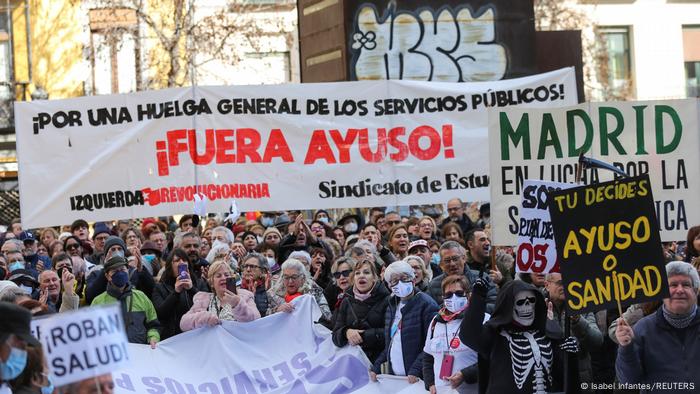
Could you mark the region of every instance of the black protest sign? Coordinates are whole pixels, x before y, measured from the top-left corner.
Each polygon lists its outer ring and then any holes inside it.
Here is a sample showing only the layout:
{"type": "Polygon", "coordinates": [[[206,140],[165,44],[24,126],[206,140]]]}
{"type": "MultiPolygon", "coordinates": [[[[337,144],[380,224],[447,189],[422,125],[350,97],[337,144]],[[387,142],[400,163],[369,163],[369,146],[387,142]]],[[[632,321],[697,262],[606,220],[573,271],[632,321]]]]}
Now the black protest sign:
{"type": "Polygon", "coordinates": [[[552,192],[548,198],[558,257],[560,263],[567,308],[574,314],[606,309],[617,306],[618,299],[622,304],[638,303],[661,299],[668,296],[668,285],[659,231],[649,177],[645,175],[636,177],[552,192]]]}

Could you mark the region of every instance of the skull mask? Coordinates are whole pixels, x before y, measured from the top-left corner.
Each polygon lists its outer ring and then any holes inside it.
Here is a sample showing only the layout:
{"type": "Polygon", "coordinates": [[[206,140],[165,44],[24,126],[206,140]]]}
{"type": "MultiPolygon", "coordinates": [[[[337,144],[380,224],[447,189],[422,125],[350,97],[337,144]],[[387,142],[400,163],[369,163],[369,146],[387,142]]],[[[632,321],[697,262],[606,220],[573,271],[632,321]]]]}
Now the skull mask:
{"type": "Polygon", "coordinates": [[[514,301],[513,320],[522,326],[527,327],[533,324],[535,317],[535,313],[536,297],[533,291],[529,290],[524,290],[518,292],[515,296],[514,301]]]}

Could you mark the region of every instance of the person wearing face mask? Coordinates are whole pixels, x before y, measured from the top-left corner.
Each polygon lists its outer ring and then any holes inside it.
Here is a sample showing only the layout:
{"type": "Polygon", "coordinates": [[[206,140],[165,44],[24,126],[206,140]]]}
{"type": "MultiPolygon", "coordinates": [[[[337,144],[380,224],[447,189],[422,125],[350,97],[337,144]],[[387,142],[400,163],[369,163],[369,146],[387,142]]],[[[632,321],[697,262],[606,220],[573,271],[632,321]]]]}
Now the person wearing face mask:
{"type": "Polygon", "coordinates": [[[510,281],[499,292],[491,318],[484,324],[488,286],[484,279],[478,279],[474,282],[470,302],[460,326],[459,339],[476,352],[488,363],[480,363],[479,374],[480,392],[491,393],[534,393],[563,391],[564,376],[565,352],[575,353],[579,351],[578,342],[575,337],[563,338],[563,334],[559,325],[548,312],[543,294],[532,285],[521,281],[510,281]]]}
{"type": "Polygon", "coordinates": [[[410,384],[416,383],[423,375],[423,346],[430,323],[438,310],[438,306],[431,297],[415,289],[413,282],[415,278],[414,269],[404,261],[398,261],[389,265],[384,272],[384,278],[392,292],[385,315],[385,348],[375,361],[370,371],[370,377],[373,381],[377,380],[376,375],[380,373],[386,373],[399,376],[407,376],[410,384]]]}
{"type": "Polygon", "coordinates": [[[324,225],[332,227],[333,222],[332,221],[330,217],[330,216],[326,210],[321,209],[316,211],[315,212],[313,218],[314,221],[318,221],[324,224],[324,225]]]}
{"type": "Polygon", "coordinates": [[[275,223],[275,218],[277,217],[277,213],[275,212],[263,212],[259,219],[260,223],[263,227],[268,228],[273,227],[275,223]]]}
{"type": "MultiPolygon", "coordinates": [[[[456,391],[461,394],[478,392],[477,380],[478,374],[477,353],[466,345],[458,338],[461,322],[468,304],[469,291],[470,287],[466,277],[459,275],[446,276],[442,281],[443,306],[431,323],[423,350],[426,354],[423,360],[423,373],[425,386],[431,394],[456,391]]],[[[485,314],[484,322],[488,320],[490,316],[485,314]]]]}
{"type": "Polygon", "coordinates": [[[10,382],[14,394],[52,394],[55,388],[51,379],[46,361],[41,346],[29,346],[27,349],[27,360],[25,368],[19,376],[10,382]]]}
{"type": "Polygon", "coordinates": [[[9,382],[19,377],[27,366],[28,355],[27,350],[29,346],[36,347],[41,346],[37,339],[30,332],[31,313],[27,310],[14,304],[4,302],[0,302],[0,341],[0,394],[11,394],[12,390],[10,389],[9,382]]]}
{"type": "Polygon", "coordinates": [[[351,285],[345,291],[345,295],[335,314],[333,333],[333,341],[336,346],[341,347],[348,345],[355,346],[360,346],[372,364],[385,347],[384,320],[390,293],[380,279],[374,264],[368,260],[363,260],[355,266],[351,285]]]}
{"type": "Polygon", "coordinates": [[[34,277],[30,275],[28,271],[23,269],[15,269],[11,274],[8,279],[13,282],[26,294],[32,298],[37,300],[40,298],[39,283],[34,277]]]}
{"type": "Polygon", "coordinates": [[[346,236],[358,233],[360,228],[364,225],[364,221],[362,219],[360,215],[355,214],[351,213],[347,213],[341,217],[341,218],[338,222],[338,226],[343,228],[345,232],[346,236]]]}
{"type": "Polygon", "coordinates": [[[124,318],[128,340],[132,343],[150,344],[151,348],[155,348],[156,344],[160,339],[160,324],[158,320],[156,311],[150,299],[141,291],[134,288],[129,281],[127,262],[120,254],[113,254],[104,264],[104,275],[108,283],[106,291],[100,294],[92,301],[91,305],[102,305],[120,302],[124,314],[124,318]]]}
{"type": "MultiPolygon", "coordinates": [[[[150,297],[155,286],[155,281],[152,274],[140,264],[139,257],[134,267],[127,267],[129,281],[132,286],[150,297]]],[[[85,293],[86,303],[91,304],[95,297],[107,289],[108,285],[105,274],[104,268],[100,266],[94,266],[87,276],[87,284],[85,293]]],[[[127,247],[125,243],[121,238],[114,236],[110,236],[105,242],[104,248],[103,263],[108,261],[111,257],[118,256],[126,259],[128,255],[127,247]]],[[[132,247],[132,251],[138,252],[138,250],[132,247]]]]}

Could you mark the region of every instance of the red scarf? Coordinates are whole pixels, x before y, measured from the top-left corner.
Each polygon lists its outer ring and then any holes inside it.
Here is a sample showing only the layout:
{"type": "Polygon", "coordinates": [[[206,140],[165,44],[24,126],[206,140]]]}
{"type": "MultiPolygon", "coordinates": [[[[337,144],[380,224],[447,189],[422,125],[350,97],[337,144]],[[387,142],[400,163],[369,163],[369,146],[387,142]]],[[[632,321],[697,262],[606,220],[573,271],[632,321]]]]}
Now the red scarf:
{"type": "Polygon", "coordinates": [[[258,287],[266,285],[265,284],[265,280],[263,279],[259,279],[257,280],[243,280],[242,283],[241,287],[254,293],[255,293],[258,287]]]}
{"type": "Polygon", "coordinates": [[[459,315],[462,311],[457,312],[453,313],[449,311],[444,307],[439,310],[439,314],[442,319],[446,322],[448,322],[452,320],[459,315]]]}
{"type": "Polygon", "coordinates": [[[290,295],[291,294],[285,294],[285,302],[288,303],[289,303],[296,298],[302,295],[302,293],[298,292],[295,293],[290,295]]]}

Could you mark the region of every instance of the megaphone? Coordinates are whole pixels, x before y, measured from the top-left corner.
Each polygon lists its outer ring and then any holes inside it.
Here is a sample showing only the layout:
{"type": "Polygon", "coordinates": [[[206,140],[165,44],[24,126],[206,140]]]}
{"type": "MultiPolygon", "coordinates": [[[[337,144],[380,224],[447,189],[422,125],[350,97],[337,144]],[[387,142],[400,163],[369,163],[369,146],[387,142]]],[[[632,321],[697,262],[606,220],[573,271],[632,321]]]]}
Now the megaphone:
{"type": "Polygon", "coordinates": [[[598,168],[611,171],[623,177],[630,177],[627,173],[620,169],[612,165],[596,159],[584,157],[583,152],[579,157],[579,169],[594,168],[598,168]]]}

